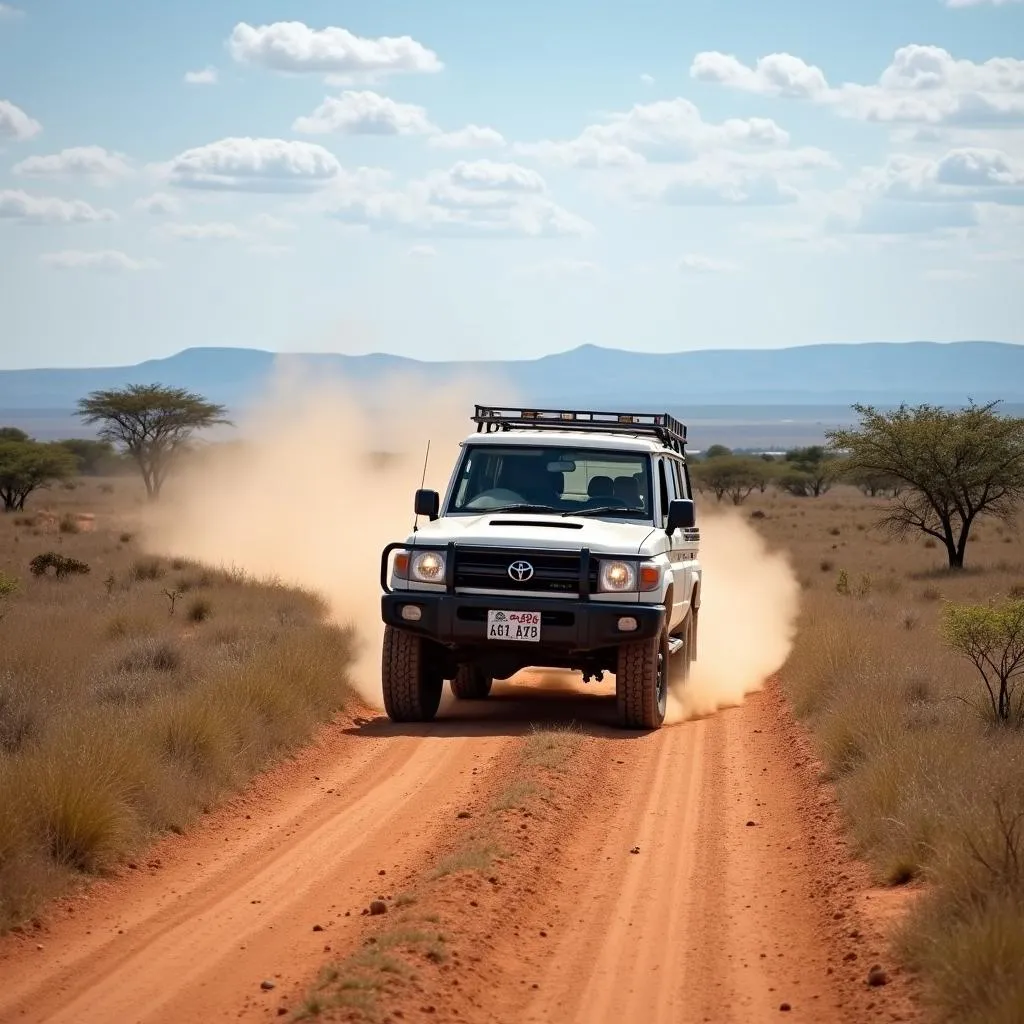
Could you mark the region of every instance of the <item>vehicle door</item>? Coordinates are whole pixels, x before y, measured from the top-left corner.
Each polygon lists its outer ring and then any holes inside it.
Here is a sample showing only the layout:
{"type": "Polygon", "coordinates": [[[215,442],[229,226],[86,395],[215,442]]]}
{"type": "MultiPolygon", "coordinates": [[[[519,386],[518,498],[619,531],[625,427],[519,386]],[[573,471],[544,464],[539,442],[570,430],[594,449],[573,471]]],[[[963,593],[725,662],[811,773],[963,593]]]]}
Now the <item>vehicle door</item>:
{"type": "MultiPolygon", "coordinates": [[[[671,564],[673,591],[673,606],[670,612],[670,628],[674,628],[682,622],[686,614],[689,593],[688,582],[688,568],[685,558],[687,547],[683,530],[677,530],[667,537],[669,544],[668,556],[671,564]]],[[[658,458],[658,480],[661,503],[661,527],[665,528],[669,503],[676,498],[685,496],[677,462],[667,456],[658,458]]]]}

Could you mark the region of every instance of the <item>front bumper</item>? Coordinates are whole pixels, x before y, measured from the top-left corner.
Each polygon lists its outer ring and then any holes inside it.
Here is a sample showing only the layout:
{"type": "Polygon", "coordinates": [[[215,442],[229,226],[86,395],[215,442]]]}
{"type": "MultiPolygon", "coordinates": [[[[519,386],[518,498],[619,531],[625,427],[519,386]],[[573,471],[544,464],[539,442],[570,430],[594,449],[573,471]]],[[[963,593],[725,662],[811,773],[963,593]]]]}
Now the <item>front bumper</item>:
{"type": "Polygon", "coordinates": [[[382,596],[382,617],[385,624],[423,636],[452,648],[485,647],[489,650],[514,650],[525,653],[532,649],[555,650],[569,654],[591,652],[659,635],[664,625],[665,610],[662,606],[628,603],[520,598],[505,595],[453,594],[416,591],[395,592],[382,596]],[[536,643],[487,639],[487,610],[541,612],[541,639],[536,643]],[[408,605],[419,607],[420,617],[417,621],[403,618],[402,608],[408,605]],[[632,619],[638,628],[627,631],[619,628],[619,619],[632,619]]]}

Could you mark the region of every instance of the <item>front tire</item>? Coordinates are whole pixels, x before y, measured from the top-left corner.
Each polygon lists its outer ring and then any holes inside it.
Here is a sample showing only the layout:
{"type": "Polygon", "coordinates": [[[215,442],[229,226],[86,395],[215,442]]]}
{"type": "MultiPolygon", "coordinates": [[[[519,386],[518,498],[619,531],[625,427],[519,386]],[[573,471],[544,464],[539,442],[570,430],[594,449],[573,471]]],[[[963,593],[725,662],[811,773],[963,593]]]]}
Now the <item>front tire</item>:
{"type": "Polygon", "coordinates": [[[484,673],[479,669],[469,665],[460,665],[457,670],[455,677],[450,681],[451,691],[456,698],[463,700],[483,700],[489,695],[492,685],[492,678],[484,673]]]}
{"type": "Polygon", "coordinates": [[[386,713],[391,720],[397,722],[425,722],[433,720],[439,707],[443,684],[443,678],[439,669],[432,665],[423,638],[386,625],[383,642],[382,657],[382,689],[386,713]]]}
{"type": "Polygon", "coordinates": [[[623,644],[619,647],[616,674],[616,696],[620,723],[624,728],[639,729],[658,729],[664,721],[667,707],[669,654],[667,632],[662,632],[658,637],[623,644]]]}

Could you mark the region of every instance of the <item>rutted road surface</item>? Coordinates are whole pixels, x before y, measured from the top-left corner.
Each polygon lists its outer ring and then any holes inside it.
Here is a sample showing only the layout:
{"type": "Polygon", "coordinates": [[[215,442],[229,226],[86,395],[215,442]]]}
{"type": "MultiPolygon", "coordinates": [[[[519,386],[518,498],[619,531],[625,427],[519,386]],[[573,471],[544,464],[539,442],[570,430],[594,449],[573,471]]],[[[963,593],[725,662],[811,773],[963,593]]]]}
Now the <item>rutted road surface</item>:
{"type": "Polygon", "coordinates": [[[744,1024],[781,1018],[819,1023],[914,1019],[902,977],[876,990],[863,981],[871,963],[888,963],[879,928],[861,909],[870,896],[859,868],[843,862],[833,809],[818,790],[812,763],[773,685],[741,707],[645,736],[623,734],[608,727],[614,704],[598,690],[537,689],[498,684],[490,701],[447,708],[433,728],[397,728],[376,717],[341,722],[325,730],[315,746],[263,776],[248,792],[208,816],[188,836],[170,836],[117,877],[53,907],[41,929],[0,942],[0,1020],[119,1024],[268,1019],[295,1007],[323,963],[358,949],[366,937],[368,900],[409,888],[440,847],[457,842],[467,807],[480,808],[513,777],[522,735],[531,724],[574,719],[589,733],[558,801],[522,825],[522,848],[502,867],[503,885],[453,878],[446,916],[449,943],[465,953],[456,971],[446,964],[408,995],[380,1007],[407,1020],[602,1024],[714,1022],[744,1024]]]}

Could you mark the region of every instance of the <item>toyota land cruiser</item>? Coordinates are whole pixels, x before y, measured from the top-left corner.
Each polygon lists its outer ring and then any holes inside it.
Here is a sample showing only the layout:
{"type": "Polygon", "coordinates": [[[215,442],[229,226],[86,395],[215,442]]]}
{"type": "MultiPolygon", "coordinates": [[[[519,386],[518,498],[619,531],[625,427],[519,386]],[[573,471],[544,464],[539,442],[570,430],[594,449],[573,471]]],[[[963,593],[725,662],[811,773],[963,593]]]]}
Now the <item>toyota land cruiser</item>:
{"type": "Polygon", "coordinates": [[[686,426],[667,414],[486,407],[475,406],[476,431],[465,439],[445,494],[423,489],[415,494],[413,533],[403,541],[386,545],[381,560],[383,639],[382,684],[386,712],[393,721],[430,721],[437,713],[445,679],[456,699],[486,699],[495,679],[505,680],[524,668],[559,668],[581,672],[586,682],[614,672],[619,723],[626,728],[656,729],[664,722],[670,677],[685,680],[696,652],[701,583],[698,528],[685,454],[686,426]]]}

